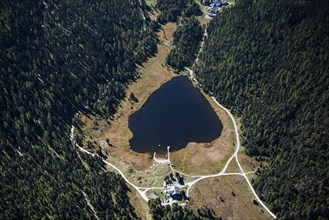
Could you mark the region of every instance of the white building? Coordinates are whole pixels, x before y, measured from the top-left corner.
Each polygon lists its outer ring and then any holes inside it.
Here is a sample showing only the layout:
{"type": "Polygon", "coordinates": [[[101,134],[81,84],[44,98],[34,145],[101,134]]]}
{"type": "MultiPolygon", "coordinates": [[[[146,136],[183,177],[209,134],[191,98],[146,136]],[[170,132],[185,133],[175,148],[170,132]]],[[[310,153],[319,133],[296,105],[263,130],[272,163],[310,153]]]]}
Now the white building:
{"type": "Polygon", "coordinates": [[[169,195],[170,196],[177,194],[181,193],[180,192],[178,187],[173,185],[167,185],[165,189],[165,193],[169,195]]]}

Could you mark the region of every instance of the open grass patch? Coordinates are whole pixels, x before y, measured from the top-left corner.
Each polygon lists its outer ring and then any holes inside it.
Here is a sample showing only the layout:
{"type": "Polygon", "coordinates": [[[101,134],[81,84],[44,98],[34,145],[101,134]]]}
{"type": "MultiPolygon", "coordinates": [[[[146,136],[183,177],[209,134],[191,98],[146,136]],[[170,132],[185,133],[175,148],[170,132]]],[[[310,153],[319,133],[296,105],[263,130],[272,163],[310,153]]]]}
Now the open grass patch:
{"type": "Polygon", "coordinates": [[[262,209],[262,207],[253,203],[254,198],[252,193],[247,184],[245,178],[238,176],[220,176],[222,177],[211,178],[199,181],[190,191],[190,196],[191,200],[189,205],[192,209],[196,209],[204,205],[214,210],[216,214],[224,219],[272,219],[266,211],[262,209]]]}

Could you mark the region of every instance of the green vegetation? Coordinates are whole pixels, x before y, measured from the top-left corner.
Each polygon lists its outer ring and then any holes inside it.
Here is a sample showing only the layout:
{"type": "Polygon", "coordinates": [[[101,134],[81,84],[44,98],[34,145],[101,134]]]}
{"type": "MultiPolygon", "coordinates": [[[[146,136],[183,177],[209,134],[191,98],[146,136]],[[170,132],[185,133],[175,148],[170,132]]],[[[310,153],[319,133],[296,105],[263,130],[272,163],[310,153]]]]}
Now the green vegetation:
{"type": "Polygon", "coordinates": [[[102,219],[116,219],[137,218],[127,196],[128,189],[121,177],[112,173],[106,173],[104,165],[98,158],[94,158],[79,152],[69,139],[70,128],[74,114],[79,110],[103,117],[113,114],[120,99],[124,98],[126,85],[137,77],[136,64],[143,62],[148,56],[156,53],[156,39],[153,32],[148,27],[148,19],[144,21],[142,13],[146,16],[145,5],[140,6],[139,2],[130,0],[92,1],[79,0],[56,1],[3,1],[0,8],[1,26],[0,34],[1,38],[0,49],[1,64],[0,83],[0,119],[0,168],[1,172],[0,185],[0,219],[41,219],[45,218],[68,219],[94,219],[94,213],[88,205],[84,193],[94,208],[98,217],[102,219]]]}
{"type": "Polygon", "coordinates": [[[248,154],[254,156],[258,159],[265,162],[260,171],[259,177],[254,184],[261,198],[270,204],[271,209],[281,218],[288,219],[325,219],[329,214],[328,204],[329,160],[328,140],[329,114],[329,80],[328,76],[329,64],[329,41],[328,4],[325,0],[315,1],[275,1],[265,0],[261,1],[241,0],[233,7],[218,14],[210,24],[208,30],[209,38],[205,44],[195,71],[198,81],[202,84],[205,91],[213,93],[218,100],[242,118],[244,146],[246,146],[248,154]]]}
{"type": "Polygon", "coordinates": [[[173,35],[173,45],[175,46],[170,52],[167,58],[167,64],[176,70],[180,71],[184,70],[184,67],[191,67],[195,60],[197,56],[202,38],[202,28],[198,20],[193,16],[189,18],[184,16],[180,21],[180,23],[173,35]]]}
{"type": "Polygon", "coordinates": [[[186,17],[187,16],[189,17],[193,15],[194,15],[198,16],[203,14],[198,4],[193,0],[158,0],[156,6],[156,8],[160,10],[161,14],[157,17],[158,22],[162,24],[168,22],[176,22],[180,16],[184,13],[186,17]]]}
{"type": "Polygon", "coordinates": [[[154,7],[156,5],[157,1],[158,0],[145,0],[146,4],[151,7],[154,7]]]}
{"type": "Polygon", "coordinates": [[[167,205],[168,206],[162,206],[161,203],[160,199],[155,199],[157,200],[151,200],[149,201],[150,213],[152,216],[154,220],[166,219],[170,219],[191,220],[198,220],[221,219],[221,217],[216,217],[213,211],[207,208],[208,207],[203,207],[197,210],[197,213],[193,213],[193,211],[189,209],[185,208],[183,208],[175,203],[171,206],[167,205]]]}
{"type": "Polygon", "coordinates": [[[203,15],[203,13],[201,9],[199,4],[198,4],[193,0],[191,0],[188,4],[187,8],[186,9],[183,14],[183,16],[189,17],[194,16],[199,16],[203,15]]]}
{"type": "MultiPolygon", "coordinates": [[[[72,118],[79,111],[99,117],[107,117],[114,114],[118,104],[125,96],[126,86],[137,78],[136,67],[157,51],[157,40],[153,31],[159,27],[156,22],[151,22],[146,12],[149,8],[144,1],[123,0],[99,1],[71,0],[5,1],[1,3],[0,58],[0,148],[0,219],[77,219],[119,219],[134,219],[138,218],[127,196],[128,188],[121,177],[107,170],[100,158],[87,155],[78,151],[69,138],[71,123],[79,128],[78,121],[72,118]]],[[[328,129],[329,125],[329,83],[328,74],[329,28],[328,3],[324,0],[314,2],[309,0],[303,1],[239,0],[235,6],[218,14],[210,24],[208,31],[210,37],[206,42],[195,72],[205,91],[211,92],[226,106],[242,117],[244,145],[248,153],[263,162],[257,173],[259,177],[254,183],[262,199],[269,203],[273,211],[281,218],[324,219],[329,215],[328,191],[329,173],[328,129]]],[[[192,0],[158,0],[156,6],[161,12],[158,22],[178,21],[179,16],[184,15],[174,37],[174,48],[168,58],[168,64],[178,70],[191,66],[196,56],[202,36],[202,28],[193,16],[200,14],[199,6],[192,0]]],[[[196,214],[189,209],[175,205],[162,207],[159,200],[150,200],[150,214],[156,219],[215,219],[213,212],[206,208],[199,209],[196,214]]],[[[128,96],[135,104],[140,102],[133,92],[128,96]]],[[[99,147],[96,153],[105,157],[99,147]]],[[[84,137],[77,137],[79,143],[84,137]]]]}

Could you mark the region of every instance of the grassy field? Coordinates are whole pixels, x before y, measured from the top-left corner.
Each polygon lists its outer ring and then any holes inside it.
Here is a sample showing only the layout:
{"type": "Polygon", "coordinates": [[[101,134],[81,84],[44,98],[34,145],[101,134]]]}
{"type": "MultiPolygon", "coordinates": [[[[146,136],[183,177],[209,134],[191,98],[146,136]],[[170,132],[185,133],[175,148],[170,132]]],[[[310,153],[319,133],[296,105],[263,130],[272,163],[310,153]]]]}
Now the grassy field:
{"type": "Polygon", "coordinates": [[[233,173],[240,172],[239,168],[236,161],[235,160],[234,158],[230,163],[228,167],[227,168],[226,172],[229,173],[233,173]]]}
{"type": "Polygon", "coordinates": [[[171,170],[169,166],[165,164],[159,164],[155,163],[153,164],[148,168],[144,170],[137,170],[127,161],[123,161],[118,158],[111,157],[110,156],[109,161],[122,171],[127,178],[133,183],[138,186],[145,187],[162,187],[163,182],[165,176],[169,175],[171,170]]]}
{"type": "Polygon", "coordinates": [[[149,214],[149,210],[148,205],[140,196],[135,190],[132,190],[132,191],[128,193],[129,198],[132,205],[135,209],[137,215],[142,219],[152,220],[152,216],[149,214]]]}
{"type": "Polygon", "coordinates": [[[253,198],[250,190],[244,178],[239,176],[221,176],[223,177],[212,178],[200,181],[194,186],[190,192],[190,196],[191,198],[189,206],[193,209],[203,206],[203,205],[213,209],[217,215],[222,217],[224,219],[271,219],[267,212],[263,210],[260,206],[253,203],[253,198]]]}
{"type": "Polygon", "coordinates": [[[146,4],[149,6],[154,7],[156,5],[157,1],[158,0],[145,0],[146,4]]]}

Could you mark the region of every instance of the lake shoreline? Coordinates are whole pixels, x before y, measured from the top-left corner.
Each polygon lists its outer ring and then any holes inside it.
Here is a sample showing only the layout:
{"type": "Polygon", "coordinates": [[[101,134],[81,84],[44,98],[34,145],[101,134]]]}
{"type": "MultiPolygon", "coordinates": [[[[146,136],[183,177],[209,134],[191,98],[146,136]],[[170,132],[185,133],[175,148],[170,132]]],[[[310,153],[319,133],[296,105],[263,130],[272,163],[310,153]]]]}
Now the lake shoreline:
{"type": "MultiPolygon", "coordinates": [[[[84,141],[84,146],[89,141],[95,142],[103,153],[118,158],[129,163],[137,170],[144,170],[149,168],[152,164],[152,157],[153,153],[139,153],[134,151],[130,148],[129,141],[133,136],[129,128],[129,117],[142,107],[153,93],[158,90],[161,86],[179,75],[173,73],[171,69],[166,66],[166,58],[172,48],[167,44],[171,44],[173,37],[173,33],[176,29],[176,23],[168,23],[157,33],[160,40],[158,47],[158,52],[155,57],[150,58],[137,69],[141,76],[137,80],[129,85],[126,91],[126,98],[120,102],[117,112],[112,118],[106,120],[102,119],[98,120],[94,118],[90,119],[84,115],[82,119],[86,125],[83,129],[86,137],[84,141]],[[138,101],[134,102],[129,97],[132,92],[138,101]],[[111,144],[116,147],[108,147],[107,139],[111,144]],[[94,123],[98,124],[95,129],[94,123]]],[[[194,83],[189,76],[188,78],[192,83],[202,94],[212,107],[223,126],[223,129],[219,137],[209,143],[203,143],[189,142],[185,148],[172,153],[172,160],[182,172],[189,172],[192,174],[206,174],[219,172],[222,168],[226,159],[234,152],[232,146],[234,141],[233,126],[224,111],[218,107],[208,95],[194,83]]]]}
{"type": "MultiPolygon", "coordinates": [[[[116,113],[112,118],[105,120],[106,119],[97,120],[94,118],[85,124],[89,125],[84,127],[84,131],[87,135],[84,141],[96,141],[101,147],[103,152],[130,162],[136,169],[140,170],[147,169],[152,163],[152,157],[146,153],[138,153],[131,150],[129,145],[129,141],[132,137],[132,133],[128,127],[128,120],[129,116],[140,109],[147,101],[150,96],[165,83],[169,81],[177,75],[167,69],[165,65],[166,57],[171,48],[161,43],[164,41],[172,41],[172,35],[176,28],[176,23],[167,23],[157,34],[161,42],[157,45],[158,49],[158,52],[155,57],[149,58],[143,65],[138,67],[139,77],[136,81],[131,83],[126,90],[126,98],[120,102],[116,113]],[[103,131],[100,133],[94,132],[92,126],[93,122],[90,121],[96,121],[99,125],[98,130],[103,131]],[[108,139],[115,147],[110,147],[103,143],[108,139]],[[135,102],[128,97],[133,93],[138,102],[135,102]],[[165,32],[166,39],[164,39],[164,34],[165,32]]],[[[83,117],[83,120],[88,121],[87,117],[83,117]]]]}
{"type": "Polygon", "coordinates": [[[210,143],[220,137],[223,127],[220,119],[204,95],[192,83],[187,77],[183,76],[172,77],[171,80],[161,85],[155,92],[151,94],[147,102],[136,112],[129,116],[129,128],[134,135],[129,141],[131,149],[138,152],[158,153],[167,151],[167,146],[170,146],[170,152],[177,151],[185,147],[191,142],[202,143],[210,143]]]}
{"type": "MultiPolygon", "coordinates": [[[[168,22],[158,34],[160,41],[158,45],[158,54],[150,59],[137,69],[141,77],[129,85],[126,91],[127,97],[120,102],[117,112],[111,119],[97,119],[89,116],[81,115],[81,119],[84,124],[83,131],[85,137],[83,141],[83,145],[87,150],[88,142],[92,142],[97,146],[90,151],[100,151],[107,156],[107,161],[119,168],[128,179],[133,183],[139,186],[144,187],[162,186],[164,176],[169,174],[170,170],[168,165],[160,165],[155,162],[151,153],[138,153],[130,149],[129,139],[133,136],[128,126],[128,120],[129,116],[140,109],[147,101],[151,95],[165,83],[178,76],[165,66],[166,57],[171,48],[165,44],[171,43],[172,35],[176,28],[176,24],[168,22]],[[132,92],[137,99],[137,102],[129,98],[132,92]],[[164,32],[167,39],[164,39],[164,32]]],[[[234,152],[234,146],[235,140],[233,124],[227,113],[214,102],[209,95],[204,92],[190,77],[188,77],[205,98],[208,101],[223,125],[223,130],[219,138],[210,143],[199,143],[191,142],[183,149],[170,153],[170,160],[174,165],[176,170],[193,175],[206,175],[218,173],[225,165],[234,152]]],[[[134,192],[130,195],[131,201],[136,210],[142,209],[146,210],[148,209],[142,198],[134,192]]],[[[235,170],[235,164],[230,164],[227,170],[235,170]]],[[[232,186],[239,188],[242,183],[238,183],[238,185],[232,186]]],[[[252,165],[246,164],[251,170],[252,165]]],[[[157,159],[163,156],[157,154],[157,159]]]]}

